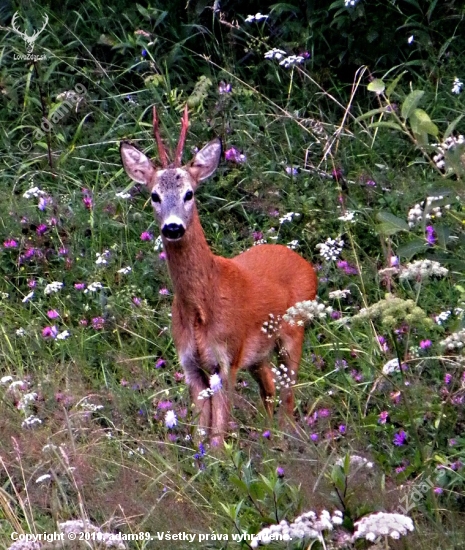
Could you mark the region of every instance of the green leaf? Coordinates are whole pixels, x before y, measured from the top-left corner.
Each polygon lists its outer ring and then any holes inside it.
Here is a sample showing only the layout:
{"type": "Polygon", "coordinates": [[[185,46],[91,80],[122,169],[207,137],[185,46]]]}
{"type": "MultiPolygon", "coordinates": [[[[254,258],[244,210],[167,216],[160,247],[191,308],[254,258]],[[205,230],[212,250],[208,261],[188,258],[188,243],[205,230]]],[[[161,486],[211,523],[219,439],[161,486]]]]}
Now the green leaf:
{"type": "Polygon", "coordinates": [[[384,92],[386,86],[384,82],[380,79],[374,79],[373,81],[368,84],[367,89],[379,95],[384,92]]]}
{"type": "Polygon", "coordinates": [[[376,219],[381,223],[377,226],[378,232],[387,235],[393,235],[401,231],[409,231],[409,227],[407,223],[402,219],[396,216],[389,212],[385,211],[377,212],[376,219]]]}
{"type": "Polygon", "coordinates": [[[397,86],[398,83],[403,76],[408,71],[404,71],[398,75],[387,87],[385,93],[385,95],[389,98],[392,94],[397,86]]]}
{"type": "Polygon", "coordinates": [[[434,231],[437,237],[438,241],[438,245],[442,248],[446,248],[450,237],[450,228],[443,224],[435,224],[434,227],[434,231]]]}
{"type": "Polygon", "coordinates": [[[380,121],[372,123],[368,126],[369,128],[384,127],[390,128],[396,130],[403,131],[402,127],[398,124],[394,122],[380,121]]]}
{"type": "Polygon", "coordinates": [[[413,90],[405,99],[402,105],[401,112],[401,116],[406,120],[408,119],[419,103],[425,92],[420,90],[413,90]]]}
{"type": "Polygon", "coordinates": [[[371,118],[373,116],[387,112],[387,108],[385,107],[379,107],[381,108],[373,109],[361,115],[355,119],[355,123],[356,122],[363,120],[367,118],[371,118]]]}
{"type": "Polygon", "coordinates": [[[414,256],[419,253],[423,253],[426,248],[426,244],[424,240],[420,239],[416,239],[411,241],[404,245],[400,246],[397,250],[397,255],[406,259],[409,260],[414,256]]]}
{"type": "Polygon", "coordinates": [[[443,141],[444,141],[451,135],[458,123],[465,115],[461,114],[455,119],[449,125],[444,133],[443,137],[443,141]]]}
{"type": "Polygon", "coordinates": [[[415,109],[410,116],[410,123],[413,131],[417,134],[421,134],[426,133],[437,137],[439,132],[438,128],[431,120],[428,114],[424,110],[420,109],[415,109]]]}

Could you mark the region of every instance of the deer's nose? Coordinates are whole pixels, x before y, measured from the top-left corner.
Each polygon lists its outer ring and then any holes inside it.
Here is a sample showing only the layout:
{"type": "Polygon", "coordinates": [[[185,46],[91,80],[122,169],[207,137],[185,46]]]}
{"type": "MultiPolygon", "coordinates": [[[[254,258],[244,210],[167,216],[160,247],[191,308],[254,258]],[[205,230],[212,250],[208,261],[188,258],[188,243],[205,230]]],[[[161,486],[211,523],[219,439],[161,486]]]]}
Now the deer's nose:
{"type": "Polygon", "coordinates": [[[181,238],[185,234],[185,229],[183,225],[175,223],[170,223],[162,226],[162,234],[167,238],[172,240],[176,240],[181,238]]]}

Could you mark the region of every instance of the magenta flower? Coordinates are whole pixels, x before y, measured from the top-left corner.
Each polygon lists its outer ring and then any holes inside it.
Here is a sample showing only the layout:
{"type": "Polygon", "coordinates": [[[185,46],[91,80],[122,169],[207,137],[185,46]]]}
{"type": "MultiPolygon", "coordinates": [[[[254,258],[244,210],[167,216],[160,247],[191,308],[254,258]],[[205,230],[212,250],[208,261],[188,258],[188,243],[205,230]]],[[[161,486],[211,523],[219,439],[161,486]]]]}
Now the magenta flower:
{"type": "Polygon", "coordinates": [[[156,361],[155,368],[159,369],[160,368],[164,367],[166,365],[166,361],[162,358],[161,358],[156,361]]]}
{"type": "Polygon", "coordinates": [[[99,330],[103,329],[104,327],[105,320],[101,317],[96,317],[92,319],[92,325],[94,329],[99,330]]]}
{"type": "Polygon", "coordinates": [[[137,307],[139,307],[140,306],[142,302],[141,302],[140,298],[139,298],[135,296],[132,299],[133,304],[137,307]]]}
{"type": "Polygon", "coordinates": [[[5,248],[16,248],[18,245],[17,241],[16,241],[13,239],[9,239],[5,241],[4,242],[3,244],[5,248]]]}
{"type": "Polygon", "coordinates": [[[27,283],[29,288],[35,288],[37,283],[34,279],[29,279],[27,283]]]}
{"type": "Polygon", "coordinates": [[[378,423],[381,424],[386,424],[389,414],[387,411],[383,411],[379,414],[378,419],[378,423]]]}
{"type": "Polygon", "coordinates": [[[55,310],[49,310],[47,313],[48,318],[51,319],[55,319],[59,317],[59,313],[55,310]]]}
{"type": "Polygon", "coordinates": [[[267,430],[263,432],[262,436],[267,439],[269,439],[271,437],[271,433],[270,430],[267,430]]]}
{"type": "Polygon", "coordinates": [[[162,251],[159,255],[159,259],[162,261],[165,261],[167,259],[166,252],[162,251]]]}
{"type": "Polygon", "coordinates": [[[143,241],[150,241],[153,239],[153,235],[149,232],[147,231],[145,231],[141,233],[140,238],[143,241]]]}
{"type": "Polygon", "coordinates": [[[276,469],[277,476],[281,478],[284,477],[284,468],[279,466],[276,469]]]}
{"type": "Polygon", "coordinates": [[[446,374],[445,374],[444,378],[444,382],[446,385],[450,384],[450,383],[452,380],[452,375],[448,373],[446,374]]]}
{"type": "Polygon", "coordinates": [[[75,289],[78,290],[84,290],[86,286],[85,283],[75,283],[74,286],[75,289]]]}
{"type": "Polygon", "coordinates": [[[260,231],[254,231],[253,230],[252,235],[254,241],[258,241],[263,239],[263,233],[260,231]]]}
{"type": "Polygon", "coordinates": [[[320,418],[325,418],[330,416],[330,410],[325,408],[324,408],[317,411],[320,418]]]}
{"type": "Polygon", "coordinates": [[[433,490],[435,494],[441,494],[443,493],[443,489],[440,487],[435,487],[434,490],[433,490]]]}
{"type": "Polygon", "coordinates": [[[345,274],[350,275],[354,275],[358,274],[358,269],[354,266],[353,266],[346,261],[342,260],[339,260],[336,265],[339,269],[343,270],[345,274]]]}
{"type": "Polygon", "coordinates": [[[400,430],[399,432],[395,434],[393,440],[393,444],[397,446],[403,446],[406,442],[407,437],[407,433],[403,430],[400,430]]]}
{"type": "Polygon", "coordinates": [[[83,197],[83,203],[86,209],[90,210],[93,206],[93,202],[91,197],[87,195],[83,197]]]}
{"type": "Polygon", "coordinates": [[[164,410],[172,408],[173,405],[171,401],[167,400],[163,400],[158,403],[157,408],[161,410],[164,410]]]}
{"type": "Polygon", "coordinates": [[[44,235],[48,230],[48,226],[45,224],[41,224],[37,227],[36,232],[36,233],[40,236],[44,235]]]}
{"type": "Polygon", "coordinates": [[[160,295],[169,295],[170,293],[168,289],[164,287],[160,289],[159,292],[160,295]]]}
{"type": "Polygon", "coordinates": [[[431,340],[424,340],[420,341],[420,345],[419,343],[421,349],[426,349],[430,347],[431,347],[432,343],[431,340]]]}
{"type": "Polygon", "coordinates": [[[318,441],[319,437],[317,433],[313,433],[310,435],[310,439],[314,442],[318,441]]]}
{"type": "Polygon", "coordinates": [[[42,336],[45,338],[56,338],[59,332],[56,326],[46,326],[42,331],[42,336]]]}
{"type": "Polygon", "coordinates": [[[376,182],[373,180],[369,179],[366,181],[366,185],[370,187],[374,187],[376,186],[376,182]]]}
{"type": "Polygon", "coordinates": [[[340,434],[345,434],[346,432],[346,426],[342,424],[340,426],[339,424],[338,430],[340,434]]]}
{"type": "Polygon", "coordinates": [[[85,319],[81,319],[79,322],[80,326],[84,326],[84,327],[88,325],[88,321],[85,319]]]}
{"type": "Polygon", "coordinates": [[[247,159],[245,155],[239,152],[236,148],[232,147],[226,151],[225,152],[225,159],[232,162],[239,163],[245,162],[247,159]]]}

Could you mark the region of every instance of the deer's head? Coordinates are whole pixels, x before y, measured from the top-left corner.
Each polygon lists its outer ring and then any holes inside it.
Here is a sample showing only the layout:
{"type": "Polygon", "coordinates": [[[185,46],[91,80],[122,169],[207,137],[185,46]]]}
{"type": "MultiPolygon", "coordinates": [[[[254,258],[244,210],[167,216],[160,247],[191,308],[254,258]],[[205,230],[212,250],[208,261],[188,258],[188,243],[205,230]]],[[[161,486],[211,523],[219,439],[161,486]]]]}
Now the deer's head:
{"type": "Polygon", "coordinates": [[[211,141],[201,149],[187,165],[180,166],[182,153],[188,124],[186,108],[182,122],[181,136],[176,151],[174,163],[168,165],[168,158],[158,132],[158,120],[154,108],[154,131],[158,146],[161,166],[157,167],[145,154],[128,142],[121,142],[120,150],[123,166],[128,176],[135,182],[146,185],[151,194],[152,205],[163,236],[168,240],[175,241],[183,237],[191,222],[195,209],[194,194],[200,182],[213,174],[218,166],[222,150],[221,141],[217,138],[211,141]]]}

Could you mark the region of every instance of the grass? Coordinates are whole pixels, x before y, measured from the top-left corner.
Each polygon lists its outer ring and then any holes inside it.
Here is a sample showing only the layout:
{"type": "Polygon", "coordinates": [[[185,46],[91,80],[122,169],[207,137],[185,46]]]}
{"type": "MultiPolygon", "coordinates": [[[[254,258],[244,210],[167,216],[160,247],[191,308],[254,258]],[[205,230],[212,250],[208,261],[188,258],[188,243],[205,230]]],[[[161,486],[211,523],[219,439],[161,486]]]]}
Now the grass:
{"type": "MultiPolygon", "coordinates": [[[[465,223],[461,159],[448,159],[449,173],[436,169],[435,151],[409,117],[401,115],[410,93],[407,75],[391,95],[370,95],[368,71],[358,73],[351,98],[341,88],[321,85],[304,64],[285,70],[275,60],[257,61],[256,68],[235,63],[227,44],[242,40],[259,60],[268,48],[265,29],[222,25],[204,43],[211,57],[196,56],[191,44],[207,31],[192,27],[190,36],[173,36],[163,44],[155,31],[161,11],[128,10],[110,34],[100,7],[89,3],[73,20],[57,13],[34,46],[47,60],[31,63],[12,59],[26,50],[22,39],[10,31],[6,36],[0,77],[3,92],[2,121],[3,194],[0,209],[1,382],[0,503],[0,549],[10,548],[12,532],[53,533],[59,521],[89,520],[106,532],[149,533],[157,539],[127,542],[130,548],[247,548],[251,541],[235,542],[232,535],[257,533],[263,526],[294,518],[304,511],[342,510],[345,530],[353,533],[355,522],[372,511],[404,512],[414,520],[415,531],[399,541],[379,541],[377,548],[460,548],[463,543],[463,499],[465,454],[463,348],[441,344],[448,336],[463,329],[465,223]],[[216,177],[203,183],[196,196],[202,223],[214,253],[232,257],[261,239],[291,245],[318,267],[319,300],[334,311],[308,327],[296,392],[295,427],[284,432],[266,419],[255,384],[247,372],[240,373],[227,446],[219,453],[194,441],[196,420],[170,334],[171,286],[150,205],[144,189],[130,186],[119,161],[118,141],[129,138],[155,158],[150,119],[152,104],[158,107],[166,143],[176,143],[181,110],[188,101],[191,121],[184,160],[216,134],[223,138],[225,149],[246,155],[239,162],[223,160],[216,177]],[[403,279],[408,263],[425,259],[440,262],[447,274],[403,279]],[[397,108],[400,130],[374,125],[380,115],[362,116],[385,102],[397,108]],[[76,89],[80,96],[42,137],[33,136],[45,116],[49,120],[76,89]],[[338,238],[344,241],[339,254],[327,261],[317,245],[338,238]],[[407,224],[409,209],[433,196],[413,227],[407,224]],[[161,540],[156,533],[195,534],[195,541],[161,540]],[[164,415],[171,410],[177,414],[178,425],[168,430],[164,415]],[[349,460],[355,454],[374,464],[371,468],[349,460]],[[231,92],[220,93],[221,82],[231,84],[231,92]],[[90,30],[84,30],[88,20],[102,21],[90,30]],[[67,43],[59,35],[64,17],[67,43]],[[335,289],[351,292],[332,298],[335,289]],[[133,32],[149,29],[151,36],[133,32]]],[[[449,92],[454,75],[445,67],[436,88],[419,72],[408,75],[424,93],[420,104],[439,127],[438,142],[453,119],[460,130],[461,98],[449,92]]],[[[302,541],[276,547],[307,548],[302,541]]],[[[358,540],[356,548],[374,547],[368,541],[358,540]]]]}

